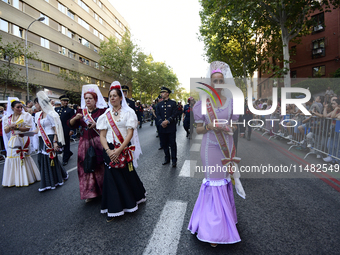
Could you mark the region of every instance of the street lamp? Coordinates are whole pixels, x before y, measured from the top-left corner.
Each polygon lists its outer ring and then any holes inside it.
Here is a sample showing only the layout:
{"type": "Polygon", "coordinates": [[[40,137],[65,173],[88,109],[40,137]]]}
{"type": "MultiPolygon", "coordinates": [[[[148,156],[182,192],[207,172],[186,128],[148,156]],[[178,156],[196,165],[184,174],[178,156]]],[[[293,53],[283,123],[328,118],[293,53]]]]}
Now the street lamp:
{"type": "Polygon", "coordinates": [[[25,33],[25,59],[26,71],[26,75],[27,91],[27,102],[29,99],[29,90],[28,73],[28,67],[27,50],[27,37],[28,31],[30,27],[34,22],[38,21],[42,21],[46,18],[45,17],[41,17],[37,19],[36,19],[30,23],[30,24],[27,29],[25,33]]]}

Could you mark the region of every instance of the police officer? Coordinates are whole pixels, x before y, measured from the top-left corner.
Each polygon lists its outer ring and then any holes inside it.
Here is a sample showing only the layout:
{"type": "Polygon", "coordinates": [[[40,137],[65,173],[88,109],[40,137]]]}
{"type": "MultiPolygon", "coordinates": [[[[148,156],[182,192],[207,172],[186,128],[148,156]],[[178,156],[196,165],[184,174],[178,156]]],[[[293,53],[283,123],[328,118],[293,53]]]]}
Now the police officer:
{"type": "Polygon", "coordinates": [[[69,159],[73,154],[70,150],[70,136],[74,135],[74,130],[70,130],[72,129],[66,123],[72,118],[74,114],[74,110],[68,107],[69,99],[65,94],[58,98],[60,99],[61,103],[61,107],[57,107],[56,106],[55,111],[59,114],[63,128],[65,143],[63,154],[63,164],[64,166],[68,164],[69,159]]]}
{"type": "Polygon", "coordinates": [[[136,103],[136,112],[139,124],[139,128],[142,128],[143,118],[143,108],[139,100],[137,100],[136,103]]]}
{"type": "MultiPolygon", "coordinates": [[[[127,97],[129,91],[129,87],[127,85],[123,85],[122,87],[121,85],[122,90],[128,106],[133,109],[136,114],[135,103],[135,102],[128,98],[127,97]]],[[[120,85],[119,81],[118,84],[120,85]]]]}
{"type": "Polygon", "coordinates": [[[162,87],[160,92],[163,99],[163,101],[157,104],[156,108],[157,122],[159,126],[159,134],[164,151],[165,155],[165,160],[161,165],[165,165],[170,163],[170,156],[169,147],[170,145],[171,151],[172,166],[176,168],[177,160],[177,155],[176,134],[176,130],[177,114],[178,114],[176,101],[170,100],[169,97],[171,90],[165,87],[162,87]]]}
{"type": "Polygon", "coordinates": [[[183,111],[183,107],[181,103],[181,101],[179,101],[177,107],[178,112],[177,119],[178,126],[180,126],[180,124],[182,117],[183,111]]]}

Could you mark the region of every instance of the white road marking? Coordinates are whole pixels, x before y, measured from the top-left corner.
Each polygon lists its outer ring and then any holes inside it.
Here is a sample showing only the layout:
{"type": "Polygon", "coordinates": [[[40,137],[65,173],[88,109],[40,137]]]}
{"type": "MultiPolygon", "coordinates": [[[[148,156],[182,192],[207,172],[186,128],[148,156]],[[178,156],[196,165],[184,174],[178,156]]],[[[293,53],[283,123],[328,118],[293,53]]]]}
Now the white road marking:
{"type": "Polygon", "coordinates": [[[191,176],[191,172],[194,173],[194,171],[197,161],[195,160],[185,160],[184,164],[183,165],[179,174],[179,176],[184,177],[193,177],[193,173],[191,176]],[[193,169],[193,171],[190,170],[193,169]]]}
{"type": "Polygon", "coordinates": [[[200,151],[201,144],[197,143],[193,143],[190,149],[190,151],[198,151],[196,152],[200,151]]]}
{"type": "Polygon", "coordinates": [[[75,167],[66,171],[68,172],[66,173],[69,173],[77,169],[77,167],[75,167]]]}
{"type": "Polygon", "coordinates": [[[164,207],[159,220],[154,229],[152,236],[149,241],[148,245],[145,250],[143,254],[176,254],[184,219],[185,214],[187,206],[187,202],[179,201],[167,201],[164,207]]]}

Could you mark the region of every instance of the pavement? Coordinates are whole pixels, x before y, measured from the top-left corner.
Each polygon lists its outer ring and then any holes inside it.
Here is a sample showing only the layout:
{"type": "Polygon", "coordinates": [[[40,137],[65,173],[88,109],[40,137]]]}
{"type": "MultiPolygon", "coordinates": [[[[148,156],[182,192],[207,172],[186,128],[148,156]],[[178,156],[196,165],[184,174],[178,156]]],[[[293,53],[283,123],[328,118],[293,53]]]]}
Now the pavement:
{"type": "MultiPolygon", "coordinates": [[[[100,214],[100,197],[89,204],[80,199],[76,165],[77,143],[71,141],[71,149],[74,153],[66,167],[70,176],[63,186],[40,193],[38,183],[25,187],[0,188],[0,254],[225,254],[340,254],[340,216],[339,179],[334,176],[316,175],[308,171],[285,173],[241,173],[241,180],[247,196],[243,199],[234,193],[238,219],[237,227],[242,240],[238,244],[228,245],[219,245],[215,248],[199,240],[186,229],[205,174],[195,172],[195,165],[200,165],[199,148],[202,137],[195,135],[192,140],[187,139],[183,127],[179,125],[177,133],[178,159],[177,168],[173,168],[169,165],[163,166],[164,152],[158,149],[160,141],[156,137],[156,128],[146,123],[138,130],[143,153],[139,161],[137,172],[147,191],[147,202],[140,205],[138,211],[117,218],[108,224],[105,215],[100,214]]],[[[303,154],[293,149],[289,151],[285,142],[268,138],[255,131],[250,142],[239,137],[238,156],[242,158],[240,166],[257,166],[264,165],[281,166],[297,166],[321,162],[312,156],[303,160],[303,154]]],[[[2,177],[3,163],[0,169],[2,177]]]]}

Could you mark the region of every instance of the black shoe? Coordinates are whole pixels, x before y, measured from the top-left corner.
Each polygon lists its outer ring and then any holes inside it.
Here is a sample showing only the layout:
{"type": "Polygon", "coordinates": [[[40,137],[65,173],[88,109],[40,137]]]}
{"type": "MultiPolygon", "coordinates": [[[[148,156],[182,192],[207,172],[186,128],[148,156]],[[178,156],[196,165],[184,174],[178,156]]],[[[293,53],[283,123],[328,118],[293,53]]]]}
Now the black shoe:
{"type": "Polygon", "coordinates": [[[161,147],[157,150],[162,150],[164,148],[161,147]]]}
{"type": "Polygon", "coordinates": [[[161,164],[164,165],[166,165],[170,163],[170,161],[165,161],[161,164]]]}
{"type": "Polygon", "coordinates": [[[67,162],[63,162],[62,165],[65,166],[69,163],[66,161],[67,162]]]}
{"type": "Polygon", "coordinates": [[[108,221],[108,223],[114,220],[114,217],[110,217],[108,216],[106,220],[107,223],[108,221]]]}
{"type": "Polygon", "coordinates": [[[172,167],[176,167],[177,163],[175,162],[176,163],[172,163],[172,167]]]}
{"type": "Polygon", "coordinates": [[[160,137],[158,136],[157,134],[156,138],[160,137]]]}

